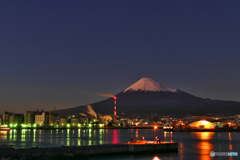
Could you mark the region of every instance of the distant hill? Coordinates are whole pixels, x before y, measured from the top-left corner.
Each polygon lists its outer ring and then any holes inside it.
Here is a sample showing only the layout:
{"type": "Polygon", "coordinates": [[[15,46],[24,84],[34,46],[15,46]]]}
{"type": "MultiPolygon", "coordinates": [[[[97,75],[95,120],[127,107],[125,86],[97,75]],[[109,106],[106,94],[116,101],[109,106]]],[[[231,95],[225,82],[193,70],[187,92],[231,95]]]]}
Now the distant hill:
{"type": "MultiPolygon", "coordinates": [[[[171,114],[197,114],[216,113],[235,114],[240,113],[240,102],[205,99],[195,96],[185,92],[178,89],[173,89],[164,85],[160,84],[149,78],[142,78],[131,86],[116,95],[117,99],[117,116],[121,113],[138,113],[142,114],[146,113],[149,114],[152,110],[154,113],[171,114]]],[[[109,98],[107,99],[96,103],[90,104],[97,113],[104,114],[113,114],[114,102],[113,98],[109,98]]],[[[86,106],[78,106],[78,107],[60,110],[57,111],[61,114],[77,114],[86,110],[87,110],[86,106]]]]}

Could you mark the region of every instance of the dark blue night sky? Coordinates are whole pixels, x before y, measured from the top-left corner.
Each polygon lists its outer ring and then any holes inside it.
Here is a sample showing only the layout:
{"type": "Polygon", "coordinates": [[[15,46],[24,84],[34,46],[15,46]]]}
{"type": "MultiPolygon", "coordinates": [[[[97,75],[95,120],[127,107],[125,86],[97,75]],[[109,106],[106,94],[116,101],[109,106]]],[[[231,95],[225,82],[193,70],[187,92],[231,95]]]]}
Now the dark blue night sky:
{"type": "Polygon", "coordinates": [[[221,0],[215,1],[161,1],[157,0],[143,1],[114,1],[110,0],[98,1],[59,0],[51,1],[14,1],[2,0],[0,4],[0,75],[0,113],[5,111],[18,112],[40,109],[51,110],[55,105],[57,109],[70,108],[99,101],[106,98],[89,93],[99,93],[116,94],[128,87],[143,77],[148,77],[172,88],[176,88],[197,96],[205,98],[240,101],[240,43],[240,1],[225,1],[221,0]]]}

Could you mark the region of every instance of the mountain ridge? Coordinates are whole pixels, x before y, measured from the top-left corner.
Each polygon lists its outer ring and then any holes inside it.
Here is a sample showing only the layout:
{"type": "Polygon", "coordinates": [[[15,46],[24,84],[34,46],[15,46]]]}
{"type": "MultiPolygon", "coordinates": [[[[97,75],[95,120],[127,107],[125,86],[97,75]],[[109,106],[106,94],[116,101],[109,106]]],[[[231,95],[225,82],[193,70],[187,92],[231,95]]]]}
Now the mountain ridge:
{"type": "MultiPolygon", "coordinates": [[[[142,83],[136,87],[133,85],[138,83],[141,79],[126,89],[115,95],[117,98],[117,116],[120,113],[147,113],[152,111],[163,114],[195,114],[218,113],[232,113],[236,114],[240,107],[240,102],[219,100],[214,100],[207,98],[203,98],[195,96],[181,90],[177,89],[173,89],[166,86],[167,90],[156,90],[156,87],[161,86],[161,84],[152,82],[149,86],[142,83]],[[149,92],[148,89],[153,89],[149,92]]],[[[109,98],[104,100],[90,104],[97,113],[104,114],[113,114],[114,102],[113,98],[109,98]]],[[[86,109],[86,106],[80,106],[72,108],[57,111],[61,114],[77,114],[81,112],[86,109]]],[[[144,80],[145,82],[149,80],[149,78],[144,80]]]]}

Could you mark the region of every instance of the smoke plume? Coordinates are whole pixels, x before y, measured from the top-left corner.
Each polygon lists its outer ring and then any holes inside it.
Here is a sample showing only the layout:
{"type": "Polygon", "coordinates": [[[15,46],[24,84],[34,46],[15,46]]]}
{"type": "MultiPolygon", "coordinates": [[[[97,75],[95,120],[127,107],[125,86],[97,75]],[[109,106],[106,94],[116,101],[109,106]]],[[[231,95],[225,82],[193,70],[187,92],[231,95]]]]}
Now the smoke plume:
{"type": "Polygon", "coordinates": [[[97,114],[96,113],[92,108],[92,106],[88,105],[87,106],[88,110],[87,113],[90,114],[90,115],[95,117],[96,118],[97,118],[97,114]]]}
{"type": "Polygon", "coordinates": [[[98,94],[99,96],[110,97],[114,98],[116,96],[109,94],[98,94]]]}
{"type": "Polygon", "coordinates": [[[112,119],[113,118],[109,115],[105,115],[103,116],[100,114],[98,114],[98,117],[101,119],[105,119],[111,121],[112,119]]]}
{"type": "Polygon", "coordinates": [[[87,115],[83,113],[79,113],[80,115],[88,117],[87,116],[87,115]]]}

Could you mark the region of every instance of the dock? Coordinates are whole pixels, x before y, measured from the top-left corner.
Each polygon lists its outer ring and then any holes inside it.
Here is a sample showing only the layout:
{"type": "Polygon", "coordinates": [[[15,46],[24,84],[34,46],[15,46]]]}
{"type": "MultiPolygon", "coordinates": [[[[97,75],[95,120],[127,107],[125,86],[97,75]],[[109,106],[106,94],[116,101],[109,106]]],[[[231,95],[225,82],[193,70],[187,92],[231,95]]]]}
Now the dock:
{"type": "Polygon", "coordinates": [[[26,157],[26,159],[29,158],[39,158],[46,157],[50,158],[61,157],[85,157],[99,155],[115,154],[128,153],[132,154],[139,153],[150,153],[171,152],[177,152],[178,150],[178,143],[174,142],[163,142],[159,144],[153,143],[132,143],[110,144],[99,145],[83,146],[65,146],[61,147],[41,148],[16,149],[12,148],[13,149],[0,150],[0,155],[4,157],[17,158],[26,157]]]}

